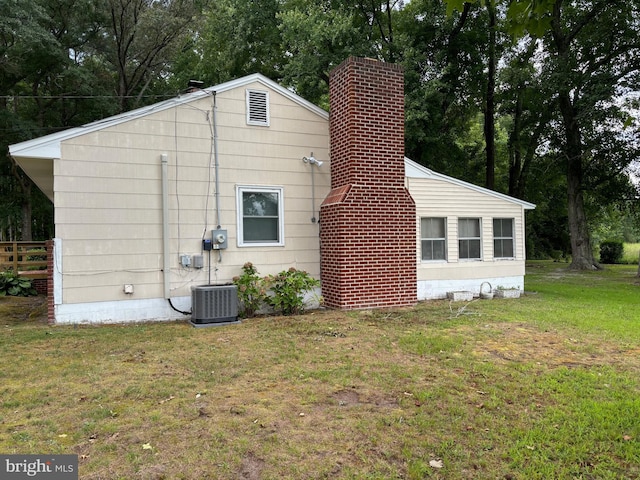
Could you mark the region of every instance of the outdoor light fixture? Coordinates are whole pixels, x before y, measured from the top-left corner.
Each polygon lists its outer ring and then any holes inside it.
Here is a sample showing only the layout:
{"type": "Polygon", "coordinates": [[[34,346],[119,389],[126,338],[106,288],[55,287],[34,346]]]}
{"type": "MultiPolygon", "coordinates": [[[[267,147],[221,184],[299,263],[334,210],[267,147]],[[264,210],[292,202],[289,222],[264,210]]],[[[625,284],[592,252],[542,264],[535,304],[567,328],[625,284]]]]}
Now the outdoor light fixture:
{"type": "Polygon", "coordinates": [[[312,165],[314,164],[320,167],[322,166],[324,162],[318,160],[314,157],[313,156],[313,152],[310,153],[312,154],[308,157],[303,157],[303,162],[308,163],[312,165]]]}
{"type": "MultiPolygon", "coordinates": [[[[312,190],[311,188],[312,196],[311,200],[312,206],[312,213],[311,222],[316,224],[317,220],[315,214],[315,187],[314,174],[314,170],[315,169],[311,168],[311,174],[312,190]]],[[[317,167],[321,167],[324,162],[318,160],[313,156],[313,152],[311,152],[310,156],[306,158],[306,156],[302,158],[303,162],[312,165],[317,165],[317,167]]]]}

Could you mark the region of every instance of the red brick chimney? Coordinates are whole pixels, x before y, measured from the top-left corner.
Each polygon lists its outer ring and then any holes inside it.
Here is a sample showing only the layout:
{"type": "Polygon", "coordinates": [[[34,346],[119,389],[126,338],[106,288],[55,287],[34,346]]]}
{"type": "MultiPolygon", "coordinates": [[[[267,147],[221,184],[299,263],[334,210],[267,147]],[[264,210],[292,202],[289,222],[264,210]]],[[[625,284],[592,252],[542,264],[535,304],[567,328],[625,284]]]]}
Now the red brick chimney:
{"type": "Polygon", "coordinates": [[[417,303],[417,225],[415,203],[405,187],[404,154],[404,83],[402,67],[369,59],[351,57],[330,73],[331,191],[323,201],[320,212],[321,271],[323,300],[329,308],[356,309],[407,306],[417,303]]]}

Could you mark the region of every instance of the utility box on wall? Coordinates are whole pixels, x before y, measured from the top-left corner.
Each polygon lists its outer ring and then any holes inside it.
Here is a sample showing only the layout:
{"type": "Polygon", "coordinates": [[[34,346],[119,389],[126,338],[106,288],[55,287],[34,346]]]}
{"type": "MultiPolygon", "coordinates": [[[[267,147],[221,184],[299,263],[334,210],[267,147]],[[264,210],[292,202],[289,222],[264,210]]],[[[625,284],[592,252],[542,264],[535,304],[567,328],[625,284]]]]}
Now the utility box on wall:
{"type": "Polygon", "coordinates": [[[228,238],[226,229],[217,229],[212,231],[212,248],[215,250],[226,249],[228,242],[227,243],[228,238]]]}

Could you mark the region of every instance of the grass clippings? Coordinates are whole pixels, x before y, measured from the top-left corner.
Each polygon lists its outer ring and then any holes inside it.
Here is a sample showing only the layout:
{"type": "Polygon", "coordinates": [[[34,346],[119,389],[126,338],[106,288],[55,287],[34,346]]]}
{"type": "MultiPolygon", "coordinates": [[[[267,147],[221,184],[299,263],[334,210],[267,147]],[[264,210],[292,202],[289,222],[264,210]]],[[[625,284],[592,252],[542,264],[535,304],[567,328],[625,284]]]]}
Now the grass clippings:
{"type": "Polygon", "coordinates": [[[296,317],[260,317],[229,327],[195,329],[184,323],[89,327],[50,327],[24,312],[9,317],[6,299],[0,300],[1,358],[6,359],[0,371],[0,450],[4,453],[78,453],[81,479],[487,479],[546,479],[551,478],[640,479],[640,293],[632,278],[633,265],[580,275],[558,269],[557,264],[532,263],[526,287],[529,294],[518,300],[482,300],[469,304],[464,315],[451,316],[460,307],[445,301],[425,302],[411,309],[348,312],[316,311],[296,317]]]}

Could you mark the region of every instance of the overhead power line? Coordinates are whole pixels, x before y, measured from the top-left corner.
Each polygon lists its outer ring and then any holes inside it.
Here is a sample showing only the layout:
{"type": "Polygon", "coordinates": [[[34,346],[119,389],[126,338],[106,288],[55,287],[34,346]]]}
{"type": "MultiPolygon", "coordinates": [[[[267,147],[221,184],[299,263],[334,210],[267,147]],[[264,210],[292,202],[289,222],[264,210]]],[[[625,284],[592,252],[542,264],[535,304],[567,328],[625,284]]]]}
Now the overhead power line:
{"type": "Polygon", "coordinates": [[[32,99],[36,98],[43,99],[104,99],[127,98],[173,98],[178,94],[146,95],[141,96],[135,95],[120,96],[114,95],[23,95],[19,94],[17,95],[1,95],[0,98],[5,99],[32,99]]]}

